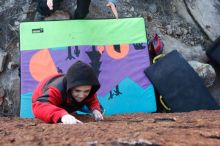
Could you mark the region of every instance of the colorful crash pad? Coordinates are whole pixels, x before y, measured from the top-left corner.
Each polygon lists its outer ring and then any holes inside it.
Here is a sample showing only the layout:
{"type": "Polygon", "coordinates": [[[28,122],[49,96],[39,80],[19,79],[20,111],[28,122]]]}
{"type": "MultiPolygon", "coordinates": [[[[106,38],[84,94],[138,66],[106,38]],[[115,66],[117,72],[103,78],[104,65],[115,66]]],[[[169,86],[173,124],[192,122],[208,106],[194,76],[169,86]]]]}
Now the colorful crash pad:
{"type": "Polygon", "coordinates": [[[150,65],[147,44],[145,26],[143,18],[125,18],[127,19],[89,20],[79,20],[57,21],[33,22],[25,22],[20,24],[20,40],[21,62],[21,102],[20,117],[28,118],[33,116],[31,108],[31,98],[33,91],[39,82],[44,78],[55,73],[65,73],[70,65],[79,60],[81,60],[91,65],[94,69],[98,77],[101,84],[101,87],[97,93],[100,102],[105,109],[107,115],[141,112],[156,112],[156,106],[154,90],[152,85],[144,74],[144,69],[150,65]]]}

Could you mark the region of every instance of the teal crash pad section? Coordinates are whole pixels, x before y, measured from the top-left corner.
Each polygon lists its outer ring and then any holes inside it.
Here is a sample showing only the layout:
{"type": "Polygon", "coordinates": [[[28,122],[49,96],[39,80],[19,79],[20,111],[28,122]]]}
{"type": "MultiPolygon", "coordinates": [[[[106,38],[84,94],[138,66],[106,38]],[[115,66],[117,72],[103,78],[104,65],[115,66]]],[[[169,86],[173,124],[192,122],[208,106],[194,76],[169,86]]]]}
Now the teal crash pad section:
{"type": "Polygon", "coordinates": [[[25,118],[33,118],[34,116],[31,109],[32,109],[31,104],[32,106],[31,101],[32,93],[25,93],[27,94],[22,94],[21,97],[21,102],[22,108],[20,110],[20,117],[25,118]]]}

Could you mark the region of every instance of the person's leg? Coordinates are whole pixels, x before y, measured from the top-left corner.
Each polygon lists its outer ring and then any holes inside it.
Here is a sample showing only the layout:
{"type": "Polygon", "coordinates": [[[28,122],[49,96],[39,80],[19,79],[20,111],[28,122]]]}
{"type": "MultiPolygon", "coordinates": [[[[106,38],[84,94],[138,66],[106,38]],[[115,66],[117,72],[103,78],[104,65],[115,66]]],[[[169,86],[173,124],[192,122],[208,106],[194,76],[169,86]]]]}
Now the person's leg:
{"type": "Polygon", "coordinates": [[[52,13],[58,9],[59,9],[60,3],[63,1],[61,0],[53,0],[53,10],[50,10],[47,5],[47,0],[38,0],[37,11],[35,18],[35,20],[42,20],[46,17],[51,15],[52,13]]]}
{"type": "Polygon", "coordinates": [[[74,14],[74,19],[82,19],[86,17],[89,12],[89,8],[91,0],[77,0],[77,8],[74,14]]]}

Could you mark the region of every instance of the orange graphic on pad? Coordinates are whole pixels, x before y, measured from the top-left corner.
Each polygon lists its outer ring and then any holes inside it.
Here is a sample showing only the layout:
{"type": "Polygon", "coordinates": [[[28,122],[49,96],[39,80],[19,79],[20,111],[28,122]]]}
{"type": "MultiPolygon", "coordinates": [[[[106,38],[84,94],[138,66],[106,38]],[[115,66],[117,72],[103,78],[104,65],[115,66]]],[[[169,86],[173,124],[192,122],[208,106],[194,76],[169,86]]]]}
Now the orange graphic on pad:
{"type": "MultiPolygon", "coordinates": [[[[115,51],[114,47],[113,45],[109,45],[105,46],[106,50],[106,51],[108,55],[109,56],[114,59],[121,59],[127,56],[129,51],[129,45],[127,44],[121,44],[120,47],[120,52],[115,51]]],[[[97,47],[100,54],[102,54],[104,50],[104,46],[99,46],[97,47]]]]}
{"type": "Polygon", "coordinates": [[[54,62],[52,58],[48,49],[44,49],[37,52],[37,53],[33,55],[30,61],[29,65],[30,73],[35,80],[40,81],[46,77],[54,74],[58,73],[54,62]]]}

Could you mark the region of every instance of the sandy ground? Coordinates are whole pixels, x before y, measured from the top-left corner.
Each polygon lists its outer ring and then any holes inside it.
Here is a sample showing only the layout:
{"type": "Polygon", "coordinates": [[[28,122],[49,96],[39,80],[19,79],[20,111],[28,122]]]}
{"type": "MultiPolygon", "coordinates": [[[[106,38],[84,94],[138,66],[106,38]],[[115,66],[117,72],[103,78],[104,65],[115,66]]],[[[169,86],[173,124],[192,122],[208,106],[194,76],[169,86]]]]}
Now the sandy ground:
{"type": "Polygon", "coordinates": [[[95,122],[91,116],[78,116],[77,118],[83,121],[85,124],[75,125],[51,124],[47,124],[35,119],[23,119],[14,117],[0,118],[0,145],[3,146],[55,146],[55,145],[62,146],[87,145],[91,146],[102,145],[131,146],[176,146],[174,145],[183,146],[196,145],[207,146],[220,146],[220,110],[216,111],[197,111],[186,113],[163,113],[145,114],[143,113],[137,114],[117,115],[105,117],[104,121],[99,122],[95,122]]]}

